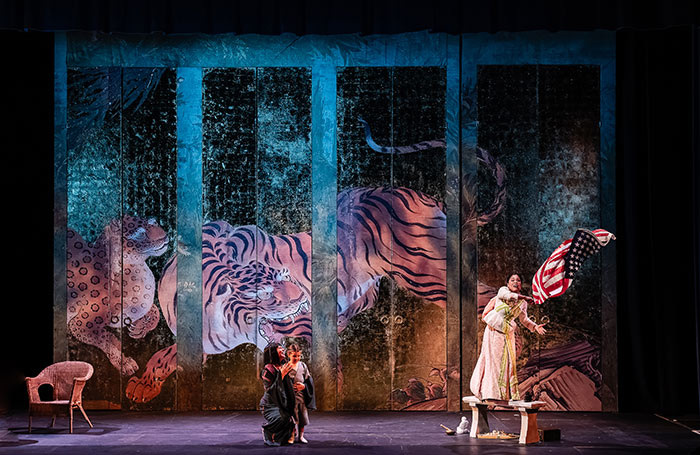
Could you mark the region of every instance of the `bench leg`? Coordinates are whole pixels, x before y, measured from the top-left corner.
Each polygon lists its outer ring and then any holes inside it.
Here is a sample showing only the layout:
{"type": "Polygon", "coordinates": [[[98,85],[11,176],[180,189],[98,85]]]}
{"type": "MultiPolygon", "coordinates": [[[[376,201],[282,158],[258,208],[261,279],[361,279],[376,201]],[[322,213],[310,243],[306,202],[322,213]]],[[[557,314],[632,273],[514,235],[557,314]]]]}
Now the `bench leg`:
{"type": "Polygon", "coordinates": [[[521,444],[529,444],[539,442],[539,436],[537,422],[537,409],[521,409],[519,410],[521,417],[521,426],[519,442],[521,444]]]}
{"type": "Polygon", "coordinates": [[[488,433],[490,430],[488,420],[488,413],[487,415],[488,406],[481,404],[471,404],[472,412],[472,419],[470,433],[470,437],[476,438],[478,434],[488,433]]]}

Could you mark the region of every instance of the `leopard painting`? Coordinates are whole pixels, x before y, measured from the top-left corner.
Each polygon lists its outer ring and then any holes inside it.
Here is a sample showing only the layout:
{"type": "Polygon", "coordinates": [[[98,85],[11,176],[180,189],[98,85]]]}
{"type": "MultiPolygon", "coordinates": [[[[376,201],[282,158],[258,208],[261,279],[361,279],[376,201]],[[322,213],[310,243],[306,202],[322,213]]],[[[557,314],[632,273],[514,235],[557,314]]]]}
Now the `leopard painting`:
{"type": "Polygon", "coordinates": [[[144,219],[126,215],[121,219],[113,219],[93,243],[87,243],[75,230],[67,229],[67,317],[69,331],[78,341],[97,347],[107,356],[111,364],[124,375],[133,375],[138,369],[138,365],[131,357],[122,356],[120,340],[112,329],[126,328],[131,338],[142,338],[157,325],[160,315],[158,308],[153,303],[156,289],[154,276],[145,261],[149,257],[162,255],[167,249],[169,240],[165,231],[152,219],[144,219]]]}

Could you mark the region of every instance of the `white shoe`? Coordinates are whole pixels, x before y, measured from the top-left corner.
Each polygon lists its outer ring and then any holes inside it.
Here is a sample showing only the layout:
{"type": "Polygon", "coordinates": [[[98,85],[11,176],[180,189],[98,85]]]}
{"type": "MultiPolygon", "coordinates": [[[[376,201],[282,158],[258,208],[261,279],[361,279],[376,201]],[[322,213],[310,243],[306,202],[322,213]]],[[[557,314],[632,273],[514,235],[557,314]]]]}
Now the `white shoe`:
{"type": "Polygon", "coordinates": [[[308,444],[308,440],[303,436],[302,435],[299,439],[299,443],[300,442],[304,444],[308,444]]]}

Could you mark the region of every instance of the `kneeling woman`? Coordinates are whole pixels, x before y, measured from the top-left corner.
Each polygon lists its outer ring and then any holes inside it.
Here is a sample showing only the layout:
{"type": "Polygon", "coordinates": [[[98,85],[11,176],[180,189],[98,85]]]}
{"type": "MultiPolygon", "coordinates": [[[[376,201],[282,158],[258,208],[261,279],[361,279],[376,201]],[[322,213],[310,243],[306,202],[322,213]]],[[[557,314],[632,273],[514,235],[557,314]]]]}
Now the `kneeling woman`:
{"type": "Polygon", "coordinates": [[[284,355],[284,349],[278,343],[270,343],[264,350],[264,365],[261,375],[265,391],[260,403],[261,410],[266,422],[262,427],[265,445],[278,446],[282,444],[293,443],[295,434],[295,423],[293,419],[295,404],[295,392],[289,373],[293,368],[290,363],[283,363],[284,355]]]}

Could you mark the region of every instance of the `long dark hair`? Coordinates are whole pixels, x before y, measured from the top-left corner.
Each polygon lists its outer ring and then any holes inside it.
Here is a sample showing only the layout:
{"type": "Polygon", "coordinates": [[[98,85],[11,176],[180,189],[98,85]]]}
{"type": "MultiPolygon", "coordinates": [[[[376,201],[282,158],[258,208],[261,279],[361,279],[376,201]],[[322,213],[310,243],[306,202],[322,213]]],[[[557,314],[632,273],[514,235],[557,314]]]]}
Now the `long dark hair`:
{"type": "Polygon", "coordinates": [[[523,275],[518,272],[514,272],[510,274],[509,274],[506,280],[506,284],[507,284],[512,276],[518,276],[519,280],[520,278],[521,284],[525,283],[523,281],[523,275]]]}
{"type": "Polygon", "coordinates": [[[277,348],[281,346],[278,342],[271,342],[264,348],[263,361],[263,365],[271,364],[276,366],[280,366],[284,363],[284,359],[280,358],[277,348]]]}

